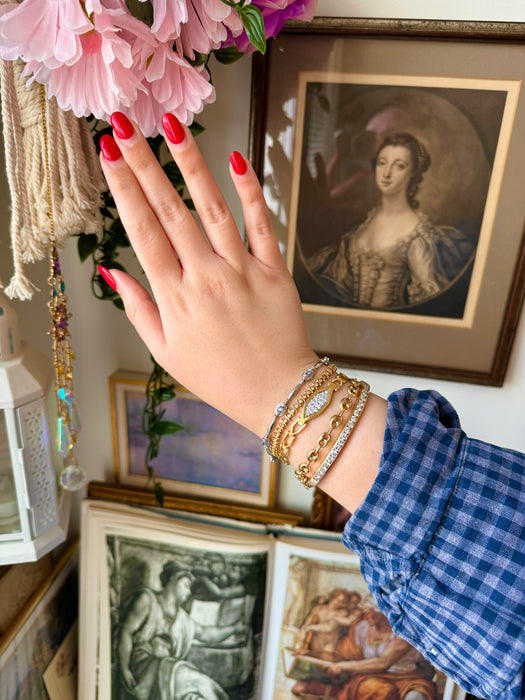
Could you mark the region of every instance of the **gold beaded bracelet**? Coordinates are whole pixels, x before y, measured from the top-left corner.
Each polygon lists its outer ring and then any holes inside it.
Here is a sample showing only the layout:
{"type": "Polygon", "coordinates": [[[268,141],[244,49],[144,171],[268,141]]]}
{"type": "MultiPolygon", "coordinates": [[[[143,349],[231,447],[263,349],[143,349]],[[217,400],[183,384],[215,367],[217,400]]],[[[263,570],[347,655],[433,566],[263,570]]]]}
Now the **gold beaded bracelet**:
{"type": "Polygon", "coordinates": [[[318,439],[317,447],[309,451],[306,456],[306,460],[300,464],[295,471],[296,478],[304,485],[307,486],[309,480],[308,476],[311,464],[318,461],[321,450],[327,447],[330,443],[334,432],[345,425],[344,414],[348,413],[357,404],[359,395],[363,383],[350,378],[346,396],[341,400],[339,413],[330,418],[328,430],[322,433],[318,439]]]}
{"type": "Polygon", "coordinates": [[[278,450],[281,437],[286,427],[295,414],[314,393],[337,371],[337,367],[331,363],[313,383],[285,413],[281,416],[276,428],[271,432],[273,433],[269,442],[269,447],[272,454],[277,457],[278,450]]]}

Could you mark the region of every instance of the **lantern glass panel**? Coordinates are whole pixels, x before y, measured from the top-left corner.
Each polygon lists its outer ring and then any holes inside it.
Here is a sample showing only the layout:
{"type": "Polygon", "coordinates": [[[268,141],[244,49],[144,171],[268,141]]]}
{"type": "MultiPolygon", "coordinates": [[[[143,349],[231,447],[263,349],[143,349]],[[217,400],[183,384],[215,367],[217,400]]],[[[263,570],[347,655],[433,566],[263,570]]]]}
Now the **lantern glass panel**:
{"type": "Polygon", "coordinates": [[[17,498],[9,444],[5,411],[0,409],[0,535],[5,535],[22,531],[19,515],[17,498]]]}

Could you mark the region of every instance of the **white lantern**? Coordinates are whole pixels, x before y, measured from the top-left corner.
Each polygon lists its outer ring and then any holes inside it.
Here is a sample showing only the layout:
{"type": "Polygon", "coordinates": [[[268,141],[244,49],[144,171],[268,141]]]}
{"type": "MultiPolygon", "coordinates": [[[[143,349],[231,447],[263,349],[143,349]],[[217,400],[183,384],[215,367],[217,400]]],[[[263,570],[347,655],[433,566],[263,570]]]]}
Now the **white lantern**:
{"type": "Polygon", "coordinates": [[[51,383],[52,367],[50,361],[33,347],[20,341],[16,313],[2,296],[0,302],[0,565],[36,560],[65,540],[69,515],[69,500],[67,496],[59,514],[57,485],[48,422],[46,416],[46,402],[51,383]]]}

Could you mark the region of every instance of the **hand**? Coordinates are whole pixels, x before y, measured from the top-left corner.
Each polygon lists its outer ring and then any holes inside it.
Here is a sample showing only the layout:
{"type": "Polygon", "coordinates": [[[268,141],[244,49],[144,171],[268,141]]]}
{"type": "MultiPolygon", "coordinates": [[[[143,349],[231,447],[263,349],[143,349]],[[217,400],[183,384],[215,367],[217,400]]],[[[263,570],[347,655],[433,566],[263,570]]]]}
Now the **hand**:
{"type": "Polygon", "coordinates": [[[282,259],[259,183],[250,165],[238,153],[230,172],[241,200],[250,252],[245,247],[232,216],[189,131],[170,115],[164,120],[168,146],[181,171],[196,208],[209,244],[193,217],[169,182],[140,131],[121,114],[113,116],[116,142],[109,135],[102,139],[102,167],[132,245],[151,285],[154,299],[134,278],[118,270],[111,272],[129,318],[159,364],[190,391],[260,436],[264,435],[277,403],[283,400],[301,377],[303,371],[318,360],[307,340],[299,297],[292,279],[282,259]]]}
{"type": "Polygon", "coordinates": [[[129,669],[125,669],[127,670],[122,670],[122,674],[125,684],[128,689],[130,689],[134,688],[136,684],[133,675],[129,669]]]}

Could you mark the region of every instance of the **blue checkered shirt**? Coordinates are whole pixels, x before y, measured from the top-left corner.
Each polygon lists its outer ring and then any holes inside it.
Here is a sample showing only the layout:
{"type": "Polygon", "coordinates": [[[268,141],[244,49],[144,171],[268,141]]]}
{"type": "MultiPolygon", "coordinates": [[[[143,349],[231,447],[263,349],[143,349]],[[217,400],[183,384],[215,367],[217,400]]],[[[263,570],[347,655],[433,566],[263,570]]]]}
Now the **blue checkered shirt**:
{"type": "Polygon", "coordinates": [[[404,389],[389,396],[387,426],[379,473],[367,497],[348,522],[343,533],[343,543],[360,557],[362,572],[372,593],[397,634],[407,640],[434,664],[468,691],[483,698],[513,700],[525,697],[524,669],[525,657],[525,455],[467,438],[461,429],[458,417],[451,405],[437,392],[404,389]]]}

